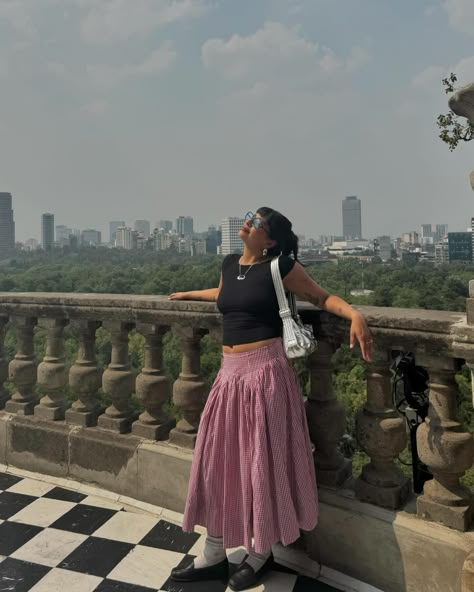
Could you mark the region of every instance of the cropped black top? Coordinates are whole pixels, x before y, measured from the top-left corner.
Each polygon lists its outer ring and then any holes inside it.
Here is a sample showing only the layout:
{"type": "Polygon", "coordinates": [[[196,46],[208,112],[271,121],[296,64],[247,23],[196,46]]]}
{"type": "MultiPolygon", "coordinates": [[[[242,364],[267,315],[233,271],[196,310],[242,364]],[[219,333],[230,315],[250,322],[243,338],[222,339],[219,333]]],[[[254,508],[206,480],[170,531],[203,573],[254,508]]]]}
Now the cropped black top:
{"type": "MultiPolygon", "coordinates": [[[[245,280],[238,280],[240,255],[234,254],[225,257],[222,266],[222,286],[216,303],[223,316],[223,345],[231,346],[265,340],[282,335],[282,322],[279,315],[279,308],[270,269],[270,260],[259,264],[255,264],[250,270],[248,265],[241,265],[242,274],[246,274],[245,280]]],[[[287,256],[281,255],[278,260],[282,279],[291,271],[295,264],[295,260],[287,256]]]]}

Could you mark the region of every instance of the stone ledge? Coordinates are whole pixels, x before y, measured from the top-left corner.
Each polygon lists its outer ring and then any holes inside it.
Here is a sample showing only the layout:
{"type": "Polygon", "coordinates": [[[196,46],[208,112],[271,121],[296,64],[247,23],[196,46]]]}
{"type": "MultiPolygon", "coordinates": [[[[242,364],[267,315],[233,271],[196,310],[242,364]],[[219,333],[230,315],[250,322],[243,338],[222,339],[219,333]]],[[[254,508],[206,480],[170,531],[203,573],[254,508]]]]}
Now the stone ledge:
{"type": "Polygon", "coordinates": [[[322,564],[372,585],[386,592],[461,592],[461,583],[463,564],[469,552],[474,546],[474,532],[461,533],[440,525],[423,521],[407,511],[396,512],[375,507],[355,499],[351,491],[320,489],[320,523],[314,531],[305,535],[306,546],[312,558],[322,564]]]}
{"type": "Polygon", "coordinates": [[[85,428],[69,425],[62,421],[50,422],[31,417],[25,418],[0,411],[0,463],[57,477],[66,477],[95,485],[113,492],[183,513],[192,457],[192,452],[173,447],[168,444],[148,441],[130,434],[121,435],[97,428],[85,428]]]}

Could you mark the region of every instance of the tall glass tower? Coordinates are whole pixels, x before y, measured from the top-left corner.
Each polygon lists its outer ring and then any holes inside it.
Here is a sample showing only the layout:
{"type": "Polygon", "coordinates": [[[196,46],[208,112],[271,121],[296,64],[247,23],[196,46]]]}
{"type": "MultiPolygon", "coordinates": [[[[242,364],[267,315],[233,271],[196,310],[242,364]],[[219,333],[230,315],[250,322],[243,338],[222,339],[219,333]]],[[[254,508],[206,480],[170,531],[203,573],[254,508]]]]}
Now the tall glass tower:
{"type": "Polygon", "coordinates": [[[12,193],[0,192],[0,257],[4,256],[9,252],[15,248],[15,225],[12,206],[12,193]]]}
{"type": "Polygon", "coordinates": [[[354,196],[348,196],[343,200],[342,205],[343,229],[343,233],[344,239],[362,239],[361,218],[361,200],[354,196]]]}

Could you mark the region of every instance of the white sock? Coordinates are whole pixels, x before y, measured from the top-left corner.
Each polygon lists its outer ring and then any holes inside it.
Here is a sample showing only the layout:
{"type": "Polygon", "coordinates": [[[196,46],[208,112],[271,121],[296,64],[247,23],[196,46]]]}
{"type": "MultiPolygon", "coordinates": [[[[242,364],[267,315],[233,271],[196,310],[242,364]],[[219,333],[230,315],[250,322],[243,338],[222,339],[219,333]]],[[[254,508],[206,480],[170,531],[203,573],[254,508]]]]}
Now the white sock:
{"type": "Polygon", "coordinates": [[[214,565],[223,561],[226,557],[226,552],[223,545],[223,537],[214,537],[207,535],[206,537],[205,546],[202,554],[198,556],[194,559],[194,567],[198,569],[214,565]]]}
{"type": "Polygon", "coordinates": [[[256,573],[260,569],[261,569],[271,554],[271,550],[263,554],[259,554],[255,552],[253,547],[249,555],[245,561],[245,563],[249,564],[253,569],[256,573]]]}

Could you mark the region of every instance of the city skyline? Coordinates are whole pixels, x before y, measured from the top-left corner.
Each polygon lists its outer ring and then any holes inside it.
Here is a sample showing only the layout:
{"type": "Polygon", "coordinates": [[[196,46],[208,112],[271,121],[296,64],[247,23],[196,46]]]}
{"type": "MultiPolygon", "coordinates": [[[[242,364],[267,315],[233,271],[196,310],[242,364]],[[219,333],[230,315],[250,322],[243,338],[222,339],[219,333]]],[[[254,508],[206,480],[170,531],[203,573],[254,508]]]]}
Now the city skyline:
{"type": "MultiPolygon", "coordinates": [[[[67,229],[76,234],[81,232],[96,231],[103,237],[109,237],[109,243],[116,228],[121,226],[132,229],[138,230],[149,224],[149,231],[144,233],[146,237],[162,222],[171,222],[175,230],[179,226],[177,225],[185,219],[189,219],[191,224],[195,221],[194,216],[185,215],[170,216],[171,220],[161,219],[155,223],[151,222],[158,217],[134,219],[130,223],[124,220],[116,221],[112,221],[108,220],[101,225],[96,223],[89,223],[82,229],[73,228],[67,224],[67,220],[56,220],[54,228],[67,229]]],[[[356,198],[358,203],[358,222],[362,225],[362,218],[360,208],[360,204],[364,201],[354,196],[343,198],[339,203],[339,208],[343,207],[339,222],[339,227],[343,231],[328,232],[315,232],[312,234],[306,234],[300,233],[293,223],[293,227],[296,233],[300,236],[304,236],[308,239],[316,239],[324,235],[338,237],[338,236],[344,237],[344,205],[348,199],[356,198]]],[[[424,227],[436,227],[436,230],[433,229],[432,234],[439,237],[439,229],[444,227],[448,228],[450,225],[444,222],[442,223],[435,219],[429,223],[428,216],[424,216],[418,225],[407,226],[405,225],[399,233],[395,232],[387,233],[393,238],[411,232],[419,233],[422,238],[424,227]]],[[[31,239],[35,239],[40,243],[42,242],[43,222],[44,213],[42,212],[39,225],[39,234],[20,238],[18,228],[21,230],[21,223],[16,225],[16,242],[20,242],[24,243],[31,239]]],[[[228,215],[218,221],[210,220],[204,223],[204,227],[184,234],[199,234],[207,231],[209,227],[221,224],[222,220],[230,218],[240,218],[237,216],[228,215]]],[[[373,239],[386,234],[375,228],[374,232],[367,232],[365,238],[373,239]]],[[[451,231],[463,232],[470,227],[470,223],[471,217],[466,216],[466,225],[451,229],[451,231]]],[[[13,196],[12,205],[15,213],[15,197],[13,196]]],[[[436,216],[436,214],[430,213],[430,217],[436,216]]],[[[12,195],[4,192],[2,195],[12,195]]],[[[105,243],[108,241],[104,240],[101,242],[105,243]]]]}
{"type": "Polygon", "coordinates": [[[409,220],[422,223],[425,208],[452,228],[464,229],[473,209],[468,177],[472,164],[472,148],[462,144],[452,155],[438,137],[436,117],[449,109],[441,81],[451,70],[457,73],[460,85],[470,82],[474,73],[472,0],[369,1],[254,0],[207,0],[67,1],[62,11],[51,1],[14,0],[15,9],[0,11],[0,79],[2,83],[1,147],[2,185],[15,196],[19,240],[38,235],[37,221],[43,211],[54,211],[58,221],[86,229],[92,224],[107,237],[107,222],[119,215],[127,220],[169,218],[186,211],[194,217],[196,228],[268,204],[290,217],[298,234],[339,233],[340,196],[356,194],[364,201],[364,234],[391,234],[405,232],[409,220]]]}

